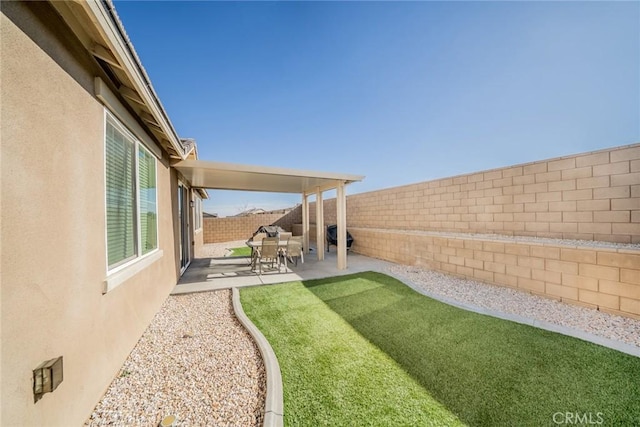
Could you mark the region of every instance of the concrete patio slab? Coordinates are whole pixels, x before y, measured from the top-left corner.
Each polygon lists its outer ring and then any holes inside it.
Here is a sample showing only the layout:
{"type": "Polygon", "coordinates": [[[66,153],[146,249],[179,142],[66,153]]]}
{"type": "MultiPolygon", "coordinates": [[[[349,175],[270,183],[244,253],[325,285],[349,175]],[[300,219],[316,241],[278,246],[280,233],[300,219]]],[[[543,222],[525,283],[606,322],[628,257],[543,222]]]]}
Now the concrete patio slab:
{"type": "Polygon", "coordinates": [[[171,293],[172,295],[234,288],[239,287],[281,283],[302,280],[316,279],[351,274],[366,271],[383,271],[390,263],[354,253],[348,253],[348,268],[344,270],[337,270],[336,251],[326,252],[324,261],[318,261],[314,248],[311,253],[305,255],[305,262],[288,263],[286,273],[283,265],[282,272],[274,271],[265,271],[260,275],[251,270],[248,257],[234,257],[202,258],[193,260],[191,264],[171,293]]]}

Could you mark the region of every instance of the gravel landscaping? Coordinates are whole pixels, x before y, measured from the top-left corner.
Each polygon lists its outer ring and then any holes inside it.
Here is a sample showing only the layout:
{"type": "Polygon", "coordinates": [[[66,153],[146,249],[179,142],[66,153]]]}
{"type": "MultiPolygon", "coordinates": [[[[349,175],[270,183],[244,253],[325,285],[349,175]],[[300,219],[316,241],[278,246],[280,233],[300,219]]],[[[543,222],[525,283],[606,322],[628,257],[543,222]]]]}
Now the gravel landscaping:
{"type": "Polygon", "coordinates": [[[120,372],[85,424],[89,426],[115,425],[120,426],[155,426],[166,416],[175,415],[179,426],[258,426],[263,424],[266,383],[264,366],[259,352],[250,336],[237,320],[232,309],[230,289],[212,292],[169,296],[123,365],[120,372]]]}
{"type": "MultiPolygon", "coordinates": [[[[395,265],[388,270],[399,278],[404,278],[429,293],[442,296],[461,303],[508,314],[513,314],[587,332],[605,338],[640,347],[640,320],[605,313],[589,308],[577,306],[542,297],[518,290],[455,277],[434,271],[411,266],[395,265]]],[[[537,244],[549,244],[569,246],[583,246],[598,248],[636,250],[640,249],[640,244],[631,244],[595,241],[558,239],[522,236],[508,236],[493,234],[476,234],[425,232],[419,233],[447,237],[474,237],[509,242],[517,242],[537,244]]]]}
{"type": "Polygon", "coordinates": [[[580,330],[609,339],[618,341],[640,347],[640,320],[613,315],[587,308],[568,304],[534,295],[518,290],[454,277],[434,271],[410,266],[394,265],[387,270],[397,277],[411,282],[419,288],[431,294],[439,295],[458,302],[509,314],[514,314],[563,326],[580,330]]]}

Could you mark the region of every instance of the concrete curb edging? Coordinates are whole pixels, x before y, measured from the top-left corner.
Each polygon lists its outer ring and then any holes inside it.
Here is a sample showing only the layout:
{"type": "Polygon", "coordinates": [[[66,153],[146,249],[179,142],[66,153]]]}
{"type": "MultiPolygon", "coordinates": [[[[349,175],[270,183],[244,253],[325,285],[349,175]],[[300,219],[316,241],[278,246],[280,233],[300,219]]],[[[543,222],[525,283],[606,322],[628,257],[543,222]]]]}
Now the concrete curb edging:
{"type": "Polygon", "coordinates": [[[387,271],[382,272],[404,283],[415,291],[436,300],[458,308],[473,312],[519,323],[545,330],[558,333],[576,338],[616,350],[636,357],[640,357],[640,348],[635,346],[606,338],[600,336],[576,329],[540,320],[529,318],[514,314],[500,312],[459,302],[452,299],[428,292],[406,278],[391,273],[387,271]]]}
{"type": "Polygon", "coordinates": [[[275,353],[265,337],[260,331],[245,314],[241,305],[239,291],[237,287],[232,287],[232,298],[233,308],[236,316],[241,323],[253,338],[260,352],[265,365],[266,377],[266,387],[264,427],[281,427],[284,425],[283,420],[283,392],[281,371],[275,353]]]}

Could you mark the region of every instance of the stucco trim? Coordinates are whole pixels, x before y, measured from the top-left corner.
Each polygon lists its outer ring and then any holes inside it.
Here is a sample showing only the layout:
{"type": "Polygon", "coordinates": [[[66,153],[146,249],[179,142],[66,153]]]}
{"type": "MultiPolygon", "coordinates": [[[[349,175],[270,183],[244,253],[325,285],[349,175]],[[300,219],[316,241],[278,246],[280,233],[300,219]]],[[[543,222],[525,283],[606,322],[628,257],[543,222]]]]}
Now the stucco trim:
{"type": "Polygon", "coordinates": [[[138,259],[115,273],[111,274],[105,279],[103,289],[103,295],[114,289],[155,262],[163,257],[163,250],[158,250],[138,259]]]}

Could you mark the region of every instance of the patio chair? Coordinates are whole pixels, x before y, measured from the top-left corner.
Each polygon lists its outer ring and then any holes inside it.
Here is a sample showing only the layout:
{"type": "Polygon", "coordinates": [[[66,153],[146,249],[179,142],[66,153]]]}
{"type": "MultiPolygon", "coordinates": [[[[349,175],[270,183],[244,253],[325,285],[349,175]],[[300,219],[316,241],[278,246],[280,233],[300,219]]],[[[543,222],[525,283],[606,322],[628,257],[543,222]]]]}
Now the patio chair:
{"type": "Polygon", "coordinates": [[[295,265],[297,266],[299,257],[302,263],[304,263],[303,249],[302,244],[302,236],[294,236],[289,238],[287,245],[285,261],[285,269],[286,267],[286,258],[289,258],[293,263],[293,258],[295,258],[295,265]]]}
{"type": "MultiPolygon", "coordinates": [[[[259,232],[261,233],[257,233],[249,239],[249,241],[258,242],[262,242],[263,239],[267,237],[267,233],[259,232]]],[[[254,267],[256,262],[257,250],[252,245],[251,248],[251,259],[250,264],[254,267]]]]}
{"type": "Polygon", "coordinates": [[[263,264],[271,264],[271,268],[273,268],[274,263],[277,263],[278,268],[278,272],[280,272],[280,267],[279,252],[278,243],[279,239],[276,237],[271,238],[266,236],[262,241],[261,247],[256,248],[255,255],[256,262],[258,265],[260,276],[262,273],[262,268],[263,264]]]}
{"type": "Polygon", "coordinates": [[[261,241],[265,238],[267,237],[267,233],[262,233],[262,232],[254,235],[251,239],[252,241],[256,242],[261,241]]]}
{"type": "Polygon", "coordinates": [[[280,232],[278,236],[281,241],[285,241],[292,237],[292,232],[280,232]]]}

